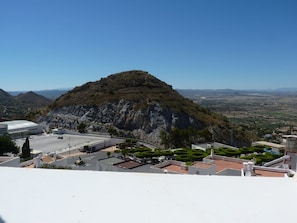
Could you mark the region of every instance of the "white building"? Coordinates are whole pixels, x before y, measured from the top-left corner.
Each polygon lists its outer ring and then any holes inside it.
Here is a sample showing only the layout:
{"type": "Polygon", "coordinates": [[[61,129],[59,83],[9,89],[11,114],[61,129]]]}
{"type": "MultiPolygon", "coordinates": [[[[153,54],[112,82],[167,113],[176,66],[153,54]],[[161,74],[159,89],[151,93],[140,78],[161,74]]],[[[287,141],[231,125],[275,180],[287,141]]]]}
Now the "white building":
{"type": "Polygon", "coordinates": [[[31,121],[23,120],[15,120],[13,121],[9,121],[1,122],[0,124],[0,128],[1,132],[5,130],[10,135],[14,138],[23,137],[30,135],[39,134],[43,132],[43,127],[38,124],[31,121]]]}

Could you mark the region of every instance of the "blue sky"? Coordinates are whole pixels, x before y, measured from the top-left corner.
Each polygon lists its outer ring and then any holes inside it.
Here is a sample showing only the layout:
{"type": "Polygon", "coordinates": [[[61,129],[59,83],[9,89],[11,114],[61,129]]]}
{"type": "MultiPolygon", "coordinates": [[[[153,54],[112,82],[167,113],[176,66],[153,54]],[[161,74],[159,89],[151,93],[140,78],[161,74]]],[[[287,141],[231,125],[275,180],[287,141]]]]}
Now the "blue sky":
{"type": "Polygon", "coordinates": [[[288,87],[297,87],[297,1],[293,0],[190,0],[185,1],[179,0],[105,0],[0,0],[0,72],[1,76],[0,87],[6,91],[17,90],[34,90],[64,88],[78,86],[90,81],[95,81],[114,73],[135,69],[145,70],[176,88],[185,89],[270,89],[288,87]]]}

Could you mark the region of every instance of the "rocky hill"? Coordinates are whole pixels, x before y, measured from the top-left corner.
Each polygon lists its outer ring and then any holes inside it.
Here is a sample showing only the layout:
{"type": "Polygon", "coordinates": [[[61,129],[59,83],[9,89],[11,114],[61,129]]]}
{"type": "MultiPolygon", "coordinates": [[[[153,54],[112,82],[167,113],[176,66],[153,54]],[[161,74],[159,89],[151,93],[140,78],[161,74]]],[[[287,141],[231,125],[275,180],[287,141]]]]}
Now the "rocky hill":
{"type": "Polygon", "coordinates": [[[26,93],[22,93],[14,97],[17,102],[23,106],[29,107],[32,108],[38,108],[46,106],[50,104],[51,102],[52,101],[42,96],[31,91],[30,91],[26,93]]]}
{"type": "Polygon", "coordinates": [[[35,109],[38,109],[43,107],[49,105],[51,101],[48,99],[33,92],[29,92],[20,94],[16,96],[13,96],[1,89],[0,90],[0,118],[4,120],[19,119],[23,119],[30,112],[35,109]]]}
{"type": "Polygon", "coordinates": [[[190,127],[201,130],[206,129],[211,132],[217,141],[223,142],[236,145],[243,145],[248,144],[248,140],[240,130],[236,131],[233,127],[232,131],[226,118],[218,114],[212,112],[200,106],[185,98],[178,93],[170,86],[144,71],[134,70],[111,75],[98,81],[90,82],[76,88],[61,96],[50,105],[45,116],[38,116],[38,122],[44,122],[51,127],[60,127],[70,129],[77,129],[81,122],[88,126],[90,130],[105,131],[113,130],[123,135],[136,137],[150,142],[158,144],[160,141],[159,135],[161,130],[169,131],[174,128],[184,129],[190,127]]]}
{"type": "Polygon", "coordinates": [[[0,104],[4,106],[8,106],[13,105],[17,102],[14,99],[14,97],[10,95],[10,94],[5,91],[1,89],[0,90],[0,104]]]}

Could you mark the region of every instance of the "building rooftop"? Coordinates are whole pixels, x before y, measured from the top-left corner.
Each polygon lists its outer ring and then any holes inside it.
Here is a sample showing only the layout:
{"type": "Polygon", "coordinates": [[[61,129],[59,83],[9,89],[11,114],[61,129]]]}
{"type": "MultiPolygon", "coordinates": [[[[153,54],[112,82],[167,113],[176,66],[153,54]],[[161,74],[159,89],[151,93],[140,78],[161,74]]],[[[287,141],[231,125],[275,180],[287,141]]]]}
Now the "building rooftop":
{"type": "Polygon", "coordinates": [[[199,162],[195,162],[192,166],[201,168],[206,169],[210,168],[214,165],[210,163],[199,162]]]}
{"type": "Polygon", "coordinates": [[[188,170],[183,167],[179,165],[174,164],[170,164],[166,166],[161,169],[164,170],[177,173],[184,174],[188,174],[188,170]]]}
{"type": "Polygon", "coordinates": [[[127,169],[132,169],[140,166],[143,165],[143,164],[136,162],[132,160],[128,160],[130,161],[125,161],[115,164],[114,165],[120,168],[127,169]]]}
{"type": "Polygon", "coordinates": [[[12,120],[14,121],[9,121],[1,122],[1,124],[6,124],[8,127],[8,131],[12,131],[23,128],[36,127],[39,125],[35,123],[30,121],[24,120],[12,120]]]}
{"type": "Polygon", "coordinates": [[[218,159],[214,160],[214,164],[216,165],[216,171],[217,173],[220,172],[225,169],[229,169],[240,170],[243,168],[243,164],[241,163],[235,162],[224,160],[216,160],[218,159]]]}
{"type": "Polygon", "coordinates": [[[233,169],[229,169],[227,168],[221,171],[216,173],[216,175],[225,176],[241,176],[241,170],[233,169]]]}
{"type": "Polygon", "coordinates": [[[115,157],[112,157],[108,158],[104,158],[99,160],[99,161],[104,163],[106,164],[115,165],[119,163],[122,163],[123,161],[124,160],[115,157]]]}
{"type": "Polygon", "coordinates": [[[256,175],[256,176],[269,177],[284,177],[285,173],[281,172],[278,172],[270,170],[262,170],[254,169],[254,171],[256,175]]]}
{"type": "Polygon", "coordinates": [[[42,221],[44,223],[55,222],[60,223],[87,222],[85,223],[104,221],[113,223],[122,222],[138,223],[165,222],[177,223],[184,222],[206,222],[210,223],[225,222],[257,223],[268,222],[296,222],[296,212],[287,207],[294,207],[297,199],[297,178],[238,177],[161,174],[133,173],[121,172],[55,170],[0,167],[0,179],[6,179],[0,185],[0,191],[5,191],[1,196],[0,209],[0,222],[19,223],[33,223],[42,221]],[[120,208],[116,205],[118,201],[126,201],[120,208]],[[41,202],[44,197],[46,192],[46,202],[41,202]],[[276,204],[286,204],[276,206],[276,204]]]}

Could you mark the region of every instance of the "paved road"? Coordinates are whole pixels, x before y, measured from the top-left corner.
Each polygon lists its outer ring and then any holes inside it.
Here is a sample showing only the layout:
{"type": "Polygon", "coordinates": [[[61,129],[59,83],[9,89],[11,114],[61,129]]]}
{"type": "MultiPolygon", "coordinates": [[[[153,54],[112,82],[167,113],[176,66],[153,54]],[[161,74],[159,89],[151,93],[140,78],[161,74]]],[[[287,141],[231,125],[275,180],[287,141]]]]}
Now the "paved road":
{"type": "Polygon", "coordinates": [[[77,166],[74,164],[76,160],[77,160],[79,156],[70,157],[69,160],[70,167],[75,170],[97,170],[96,168],[96,164],[98,159],[103,159],[107,157],[107,153],[103,151],[99,151],[97,152],[96,152],[88,154],[80,155],[81,159],[85,162],[85,165],[83,166],[77,166]]]}
{"type": "MultiPolygon", "coordinates": [[[[99,143],[109,138],[105,138],[101,136],[79,135],[64,134],[62,135],[54,135],[50,134],[48,135],[36,135],[30,136],[29,143],[30,141],[30,148],[34,150],[38,150],[44,152],[42,153],[56,152],[58,153],[66,151],[71,150],[77,149],[85,145],[98,142],[99,143]],[[59,140],[58,136],[63,136],[63,138],[59,140]]],[[[16,143],[21,149],[25,141],[25,139],[18,139],[17,138],[16,143]]]]}

